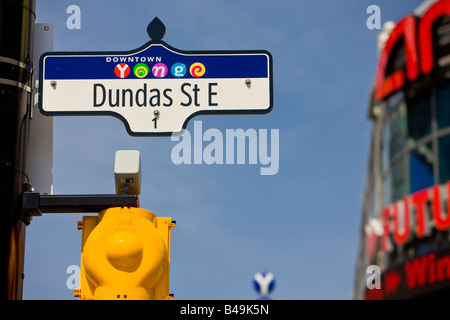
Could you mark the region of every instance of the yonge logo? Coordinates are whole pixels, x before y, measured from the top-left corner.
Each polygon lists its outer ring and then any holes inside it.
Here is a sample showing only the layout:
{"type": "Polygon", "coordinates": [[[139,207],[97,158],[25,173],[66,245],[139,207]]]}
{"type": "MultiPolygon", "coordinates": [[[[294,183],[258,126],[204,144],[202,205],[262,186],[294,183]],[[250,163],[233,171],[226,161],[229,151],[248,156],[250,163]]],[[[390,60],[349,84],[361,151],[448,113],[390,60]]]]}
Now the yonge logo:
{"type": "Polygon", "coordinates": [[[171,157],[172,162],[177,165],[186,164],[248,164],[258,164],[258,160],[261,165],[263,165],[260,169],[260,175],[276,175],[279,169],[279,129],[270,129],[270,154],[268,151],[268,129],[256,129],[226,129],[225,136],[220,130],[211,128],[203,132],[202,121],[194,121],[194,130],[193,135],[187,130],[180,136],[172,135],[171,141],[180,141],[172,148],[171,157]],[[209,142],[205,146],[204,142],[209,142]]]}
{"type": "MultiPolygon", "coordinates": [[[[127,78],[130,74],[130,70],[133,69],[133,74],[138,78],[146,78],[150,73],[150,68],[146,63],[140,62],[135,65],[131,68],[126,62],[128,62],[126,57],[107,57],[105,62],[120,62],[114,68],[114,74],[119,78],[127,78]]],[[[185,76],[187,72],[186,64],[178,62],[172,65],[170,69],[167,65],[161,62],[158,62],[151,67],[151,74],[156,78],[163,78],[171,71],[172,76],[176,78],[181,78],[185,76]]],[[[189,67],[189,73],[192,77],[197,78],[203,77],[206,71],[206,67],[202,63],[196,62],[189,67]]],[[[133,62],[137,60],[155,60],[154,57],[137,57],[129,57],[129,61],[133,62]]],[[[156,62],[162,59],[157,57],[156,62]]]]}

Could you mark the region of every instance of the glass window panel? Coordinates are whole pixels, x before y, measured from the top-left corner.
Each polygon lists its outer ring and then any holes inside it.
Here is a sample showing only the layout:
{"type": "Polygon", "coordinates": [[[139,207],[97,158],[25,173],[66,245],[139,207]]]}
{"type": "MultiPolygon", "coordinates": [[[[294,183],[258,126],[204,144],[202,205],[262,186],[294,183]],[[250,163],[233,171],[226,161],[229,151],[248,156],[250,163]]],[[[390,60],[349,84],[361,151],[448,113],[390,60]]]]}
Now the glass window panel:
{"type": "Polygon", "coordinates": [[[450,180],[450,136],[445,136],[441,138],[440,138],[438,143],[439,149],[439,183],[444,183],[449,180],[450,180]]]}
{"type": "Polygon", "coordinates": [[[407,117],[408,125],[408,136],[411,142],[419,139],[431,133],[431,98],[429,93],[408,102],[408,113],[407,117]]]}
{"type": "Polygon", "coordinates": [[[384,207],[385,207],[391,204],[392,195],[391,188],[391,176],[392,175],[388,174],[385,176],[384,183],[384,207]]]}
{"type": "Polygon", "coordinates": [[[410,185],[410,191],[411,193],[430,187],[434,185],[433,158],[433,152],[431,143],[427,143],[422,145],[415,150],[411,152],[409,157],[410,185]]]}
{"type": "Polygon", "coordinates": [[[450,126],[450,83],[445,86],[436,88],[436,115],[437,119],[438,129],[442,129],[450,126]]]}
{"type": "Polygon", "coordinates": [[[390,155],[389,153],[390,149],[389,136],[390,138],[389,127],[388,125],[384,125],[383,128],[382,148],[382,153],[383,157],[382,162],[383,160],[383,170],[387,170],[389,168],[390,164],[390,155]]]}
{"type": "Polygon", "coordinates": [[[379,216],[378,199],[378,194],[376,186],[373,183],[371,188],[370,211],[370,216],[374,218],[378,217],[379,216]]]}
{"type": "Polygon", "coordinates": [[[399,152],[405,147],[406,147],[407,135],[406,106],[405,102],[402,99],[395,108],[390,109],[387,119],[388,123],[387,123],[389,135],[389,152],[390,160],[399,152]]]}
{"type": "Polygon", "coordinates": [[[391,203],[401,199],[407,195],[409,190],[408,189],[407,181],[406,166],[406,159],[402,157],[402,159],[393,165],[391,169],[391,203]]]}

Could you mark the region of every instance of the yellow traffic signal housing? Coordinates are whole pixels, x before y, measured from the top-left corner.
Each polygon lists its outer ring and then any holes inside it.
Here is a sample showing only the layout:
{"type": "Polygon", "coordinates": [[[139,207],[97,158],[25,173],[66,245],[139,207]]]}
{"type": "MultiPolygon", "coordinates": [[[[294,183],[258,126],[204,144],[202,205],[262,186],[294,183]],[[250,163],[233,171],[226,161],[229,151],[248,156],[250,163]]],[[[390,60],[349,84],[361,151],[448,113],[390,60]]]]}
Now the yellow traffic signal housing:
{"type": "Polygon", "coordinates": [[[78,228],[82,230],[82,239],[80,269],[80,288],[74,290],[74,294],[81,300],[161,300],[174,299],[169,294],[170,264],[170,250],[171,228],[176,226],[169,217],[157,217],[153,212],[143,209],[131,207],[114,207],[99,212],[98,216],[84,216],[83,221],[79,223],[78,228]]]}

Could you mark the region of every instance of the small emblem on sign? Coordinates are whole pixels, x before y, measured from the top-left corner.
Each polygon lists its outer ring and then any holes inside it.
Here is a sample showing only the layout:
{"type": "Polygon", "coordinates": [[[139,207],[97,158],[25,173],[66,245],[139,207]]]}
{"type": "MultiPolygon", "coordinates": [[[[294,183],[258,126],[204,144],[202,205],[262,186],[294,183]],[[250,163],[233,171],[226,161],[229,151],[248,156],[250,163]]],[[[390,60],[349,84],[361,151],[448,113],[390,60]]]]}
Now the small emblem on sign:
{"type": "Polygon", "coordinates": [[[121,64],[117,64],[114,70],[115,74],[118,78],[126,78],[130,73],[130,68],[127,64],[123,63],[119,63],[121,64]]]}
{"type": "Polygon", "coordinates": [[[158,63],[153,66],[152,71],[153,75],[158,78],[161,78],[165,77],[168,71],[168,70],[167,66],[163,63],[158,63]]]}
{"type": "Polygon", "coordinates": [[[194,77],[199,78],[197,77],[202,77],[205,73],[205,66],[201,63],[197,62],[197,63],[192,64],[190,68],[190,74],[194,77]]]}

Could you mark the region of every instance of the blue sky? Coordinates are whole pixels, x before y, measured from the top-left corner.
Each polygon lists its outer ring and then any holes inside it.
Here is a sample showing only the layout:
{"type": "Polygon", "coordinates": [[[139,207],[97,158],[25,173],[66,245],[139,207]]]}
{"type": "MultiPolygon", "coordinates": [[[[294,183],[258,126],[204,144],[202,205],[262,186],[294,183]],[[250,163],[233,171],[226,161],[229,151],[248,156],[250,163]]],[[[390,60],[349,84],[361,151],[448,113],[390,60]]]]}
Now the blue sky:
{"type": "MultiPolygon", "coordinates": [[[[171,289],[177,299],[255,299],[259,297],[251,285],[255,272],[270,271],[276,276],[276,288],[270,296],[274,299],[351,299],[354,283],[361,218],[361,211],[369,148],[370,122],[367,118],[367,107],[377,61],[376,42],[378,30],[369,30],[366,25],[368,5],[380,6],[382,23],[391,20],[395,21],[414,10],[422,1],[410,0],[387,1],[329,0],[234,1],[202,0],[148,1],[124,0],[68,1],[36,0],[36,22],[54,24],[54,51],[127,51],[140,47],[149,40],[146,30],[148,24],[156,15],[166,26],[165,42],[180,50],[267,50],[273,55],[274,103],[272,112],[265,115],[212,115],[195,117],[186,128],[193,134],[194,121],[202,121],[203,131],[213,127],[224,133],[228,129],[279,129],[279,172],[275,175],[260,175],[261,164],[175,165],[171,159],[171,151],[177,143],[166,137],[133,137],[128,135],[122,122],[111,116],[75,116],[54,118],[53,174],[54,194],[114,194],[114,155],[116,150],[133,149],[141,151],[142,179],[141,207],[152,211],[159,217],[170,217],[178,223],[172,232],[171,289]],[[66,8],[75,4],[81,8],[81,29],[68,29],[66,8]]],[[[66,288],[67,266],[80,264],[81,232],[75,227],[82,214],[50,214],[34,218],[27,230],[25,265],[24,299],[73,299],[73,291],[66,288]]]]}

